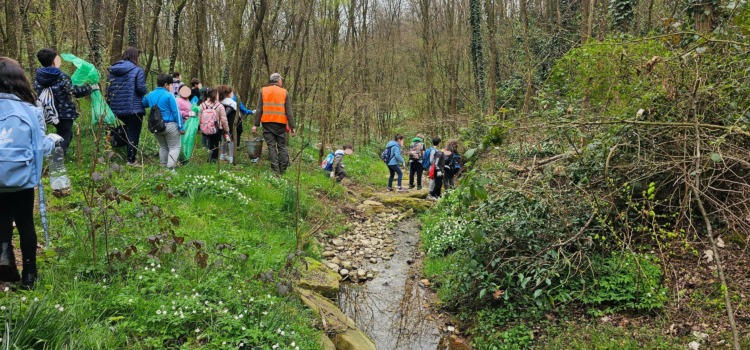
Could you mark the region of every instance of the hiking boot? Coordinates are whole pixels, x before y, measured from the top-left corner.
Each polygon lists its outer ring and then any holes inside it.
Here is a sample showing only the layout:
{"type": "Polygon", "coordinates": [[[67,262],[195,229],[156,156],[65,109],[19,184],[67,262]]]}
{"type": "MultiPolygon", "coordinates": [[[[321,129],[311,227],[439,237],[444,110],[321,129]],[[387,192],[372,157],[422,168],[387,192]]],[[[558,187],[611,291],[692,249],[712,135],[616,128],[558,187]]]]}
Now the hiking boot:
{"type": "Polygon", "coordinates": [[[413,185],[409,185],[409,189],[412,189],[416,186],[413,185]]]}
{"type": "Polygon", "coordinates": [[[402,187],[398,187],[397,190],[399,192],[403,192],[407,190],[402,187]]]}
{"type": "Polygon", "coordinates": [[[126,166],[131,167],[137,168],[141,168],[143,167],[141,163],[135,162],[128,162],[127,161],[126,166]]]}
{"type": "Polygon", "coordinates": [[[392,192],[393,190],[393,188],[389,187],[386,189],[388,192],[392,192]]]}
{"type": "Polygon", "coordinates": [[[13,249],[11,243],[3,243],[0,247],[0,281],[9,282],[15,282],[20,280],[19,272],[15,263],[15,259],[13,249]]]}
{"type": "Polygon", "coordinates": [[[421,190],[422,188],[422,187],[420,184],[418,187],[417,185],[417,190],[421,190]]]}
{"type": "Polygon", "coordinates": [[[21,284],[22,288],[29,290],[30,290],[34,289],[35,285],[35,283],[38,277],[37,272],[27,272],[25,268],[22,274],[21,284]]]}

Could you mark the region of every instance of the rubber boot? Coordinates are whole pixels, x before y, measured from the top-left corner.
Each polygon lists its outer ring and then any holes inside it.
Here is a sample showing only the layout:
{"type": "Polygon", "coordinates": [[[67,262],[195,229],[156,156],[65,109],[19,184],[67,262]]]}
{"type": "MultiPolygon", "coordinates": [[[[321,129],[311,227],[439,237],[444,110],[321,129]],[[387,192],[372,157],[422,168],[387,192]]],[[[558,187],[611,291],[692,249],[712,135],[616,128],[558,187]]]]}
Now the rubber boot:
{"type": "Polygon", "coordinates": [[[15,263],[15,258],[12,245],[11,243],[2,243],[0,246],[0,281],[7,282],[16,282],[20,280],[18,269],[15,263]]]}
{"type": "Polygon", "coordinates": [[[35,283],[38,277],[37,272],[36,259],[35,255],[34,258],[27,261],[24,258],[23,264],[23,268],[21,282],[22,288],[29,290],[34,289],[35,283]]]}

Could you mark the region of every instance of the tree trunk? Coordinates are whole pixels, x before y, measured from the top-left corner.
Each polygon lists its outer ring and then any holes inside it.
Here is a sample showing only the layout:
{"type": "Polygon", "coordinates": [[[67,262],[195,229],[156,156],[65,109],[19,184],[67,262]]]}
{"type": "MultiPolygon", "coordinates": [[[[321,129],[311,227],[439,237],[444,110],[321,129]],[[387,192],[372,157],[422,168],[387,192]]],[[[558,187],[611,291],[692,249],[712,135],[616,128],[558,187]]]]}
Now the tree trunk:
{"type": "Polygon", "coordinates": [[[29,23],[31,0],[26,0],[23,6],[22,25],[22,32],[24,37],[24,41],[26,46],[26,55],[27,59],[26,66],[30,74],[32,82],[34,79],[35,73],[35,69],[32,69],[32,67],[36,66],[34,62],[35,58],[35,50],[33,40],[33,34],[29,23]]]}
{"type": "Polygon", "coordinates": [[[138,47],[138,34],[137,29],[138,31],[137,14],[137,2],[130,6],[129,7],[127,13],[128,42],[128,46],[133,47],[138,47]]]}
{"type": "Polygon", "coordinates": [[[486,0],[487,22],[489,34],[490,56],[490,66],[489,79],[490,99],[488,109],[488,115],[495,115],[495,105],[497,97],[497,93],[496,78],[499,70],[498,63],[498,54],[496,40],[496,28],[495,21],[496,21],[494,0],[486,0]]]}
{"type": "MultiPolygon", "coordinates": [[[[471,48],[472,60],[474,71],[475,87],[478,100],[479,99],[481,107],[481,115],[483,116],[486,110],[485,60],[484,58],[482,37],[481,28],[481,4],[479,0],[470,0],[470,22],[472,34],[471,35],[471,48]]],[[[527,0],[520,0],[523,2],[527,0]]]]}
{"type": "Polygon", "coordinates": [[[123,38],[128,10],[127,12],[129,0],[118,0],[116,4],[114,20],[113,36],[110,48],[110,64],[113,64],[118,61],[120,54],[123,50],[123,38]]]}
{"type": "Polygon", "coordinates": [[[520,0],[520,12],[522,24],[525,50],[526,72],[526,87],[523,110],[524,116],[528,116],[530,108],[532,89],[532,68],[529,38],[529,26],[527,10],[527,0],[520,0]]]}
{"type": "Polygon", "coordinates": [[[6,21],[5,50],[4,55],[13,58],[19,58],[20,48],[18,36],[19,28],[19,4],[17,0],[5,0],[5,15],[6,21]]]}
{"type": "Polygon", "coordinates": [[[237,86],[240,96],[247,96],[250,91],[254,65],[251,63],[255,53],[255,44],[258,35],[262,28],[263,22],[264,21],[267,9],[267,0],[259,0],[257,8],[255,8],[256,15],[254,25],[249,37],[247,46],[241,60],[247,64],[241,72],[237,86]]]}
{"type": "Polygon", "coordinates": [[[101,37],[103,0],[92,0],[92,8],[90,30],[90,62],[96,67],[101,67],[102,62],[101,47],[101,37]]]}
{"type": "Polygon", "coordinates": [[[157,0],[155,5],[154,12],[150,26],[150,29],[148,37],[146,46],[146,50],[148,53],[148,57],[145,70],[145,74],[147,79],[151,71],[151,69],[155,52],[155,39],[158,28],[159,19],[162,9],[162,4],[163,0],[157,0]]]}
{"type": "Polygon", "coordinates": [[[175,72],[175,66],[178,53],[179,45],[179,30],[180,16],[187,3],[187,0],[181,0],[181,1],[176,8],[174,16],[174,19],[172,31],[172,45],[169,63],[169,72],[175,72]]]}
{"type": "Polygon", "coordinates": [[[432,54],[433,41],[431,37],[430,8],[430,4],[431,0],[420,0],[420,15],[422,23],[422,57],[424,72],[427,97],[426,115],[430,116],[431,118],[435,118],[434,108],[435,104],[434,99],[434,84],[432,54]]]}
{"type": "Polygon", "coordinates": [[[196,61],[192,71],[192,76],[198,77],[206,86],[207,84],[204,63],[204,33],[208,30],[206,18],[206,7],[205,0],[196,0],[197,2],[195,17],[195,35],[196,57],[196,61]]]}
{"type": "Polygon", "coordinates": [[[59,39],[57,27],[58,17],[58,10],[59,5],[58,0],[49,0],[50,14],[50,22],[51,46],[54,50],[59,50],[58,45],[58,37],[59,39]]]}

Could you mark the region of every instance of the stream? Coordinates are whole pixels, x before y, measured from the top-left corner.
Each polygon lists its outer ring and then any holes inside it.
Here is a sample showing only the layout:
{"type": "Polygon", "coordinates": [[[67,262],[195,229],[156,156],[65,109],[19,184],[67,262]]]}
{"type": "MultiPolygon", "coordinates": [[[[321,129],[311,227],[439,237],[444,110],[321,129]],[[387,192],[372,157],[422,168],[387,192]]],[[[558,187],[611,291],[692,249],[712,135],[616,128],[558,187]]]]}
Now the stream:
{"type": "Polygon", "coordinates": [[[419,250],[419,225],[416,219],[408,219],[398,223],[391,230],[395,248],[394,255],[388,260],[380,260],[376,263],[367,265],[368,269],[379,271],[375,278],[363,284],[350,283],[342,285],[338,301],[339,307],[356,322],[357,326],[370,336],[379,350],[420,350],[437,350],[441,341],[440,318],[429,309],[431,295],[420,282],[421,260],[419,250]]]}

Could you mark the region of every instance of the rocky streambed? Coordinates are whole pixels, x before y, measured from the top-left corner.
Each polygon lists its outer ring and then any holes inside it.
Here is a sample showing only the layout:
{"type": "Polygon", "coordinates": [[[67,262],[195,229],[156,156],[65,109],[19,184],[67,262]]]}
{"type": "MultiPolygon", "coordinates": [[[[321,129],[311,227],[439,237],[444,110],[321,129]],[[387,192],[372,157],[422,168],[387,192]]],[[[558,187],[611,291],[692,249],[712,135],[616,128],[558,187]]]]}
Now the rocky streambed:
{"type": "Polygon", "coordinates": [[[429,290],[429,281],[421,278],[421,255],[419,247],[419,223],[414,217],[415,212],[421,212],[432,203],[423,199],[427,193],[414,192],[405,194],[389,195],[362,201],[352,213],[349,229],[338,237],[320,237],[323,246],[322,261],[308,260],[308,269],[298,284],[298,293],[306,304],[318,313],[331,340],[322,339],[325,349],[379,349],[383,350],[418,349],[468,349],[461,341],[451,335],[454,329],[445,318],[431,308],[433,295],[429,290]]]}

